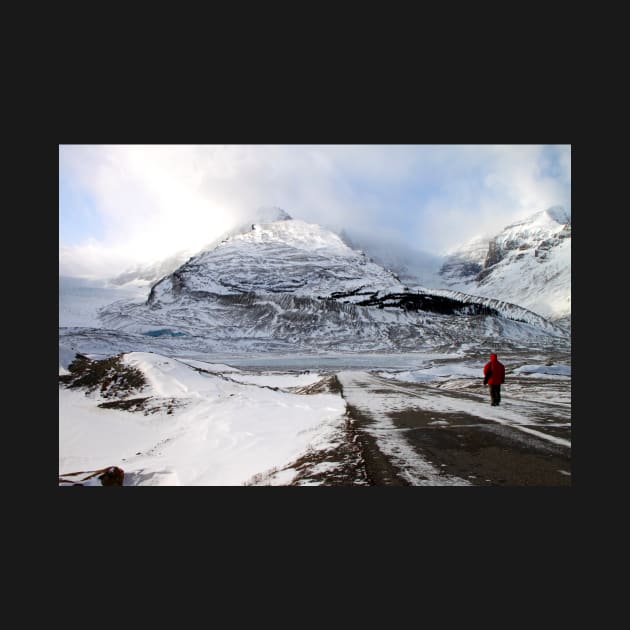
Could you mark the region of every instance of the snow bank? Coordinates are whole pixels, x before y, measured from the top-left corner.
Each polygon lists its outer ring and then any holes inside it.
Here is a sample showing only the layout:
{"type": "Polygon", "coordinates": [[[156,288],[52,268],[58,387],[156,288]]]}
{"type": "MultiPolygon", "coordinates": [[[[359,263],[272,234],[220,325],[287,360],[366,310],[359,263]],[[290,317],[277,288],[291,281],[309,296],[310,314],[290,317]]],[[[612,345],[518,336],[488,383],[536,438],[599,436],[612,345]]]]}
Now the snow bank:
{"type": "MultiPolygon", "coordinates": [[[[257,475],[285,467],[310,449],[318,450],[330,448],[344,423],[345,403],[339,394],[301,395],[274,390],[254,384],[238,383],[215,374],[201,373],[180,361],[152,353],[134,352],[123,356],[123,362],[142,371],[147,381],[146,387],[128,398],[150,397],[151,404],[143,411],[132,412],[97,407],[104,400],[97,394],[85,395],[84,391],[59,388],[59,474],[119,465],[125,472],[125,485],[242,485],[257,475]]],[[[312,381],[315,375],[266,375],[263,380],[269,385],[312,381]]]]}
{"type": "Polygon", "coordinates": [[[555,376],[560,376],[571,377],[571,366],[560,364],[557,365],[524,365],[513,370],[513,373],[530,376],[544,376],[548,375],[555,376]]]}
{"type": "Polygon", "coordinates": [[[403,371],[395,373],[389,372],[379,372],[378,376],[385,378],[409,382],[421,382],[447,380],[453,378],[483,378],[483,371],[478,367],[471,367],[462,363],[453,363],[447,365],[433,366],[417,370],[403,371]]]}
{"type": "Polygon", "coordinates": [[[74,359],[76,354],[75,350],[74,350],[69,347],[59,343],[59,374],[67,374],[69,373],[67,369],[69,365],[74,359]]]}
{"type": "Polygon", "coordinates": [[[320,374],[314,373],[306,374],[230,374],[230,378],[238,382],[258,385],[261,386],[285,388],[290,387],[304,387],[315,383],[323,378],[320,374]]]}

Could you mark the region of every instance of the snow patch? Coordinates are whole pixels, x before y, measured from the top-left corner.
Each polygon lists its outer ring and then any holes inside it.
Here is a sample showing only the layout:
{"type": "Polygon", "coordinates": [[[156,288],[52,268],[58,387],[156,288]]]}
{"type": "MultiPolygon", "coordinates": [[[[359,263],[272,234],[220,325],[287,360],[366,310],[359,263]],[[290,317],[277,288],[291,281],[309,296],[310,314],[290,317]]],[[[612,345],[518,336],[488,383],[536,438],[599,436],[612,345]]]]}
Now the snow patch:
{"type": "Polygon", "coordinates": [[[513,373],[517,374],[532,375],[546,375],[571,377],[571,366],[560,364],[556,365],[523,365],[513,370],[513,373]]]}

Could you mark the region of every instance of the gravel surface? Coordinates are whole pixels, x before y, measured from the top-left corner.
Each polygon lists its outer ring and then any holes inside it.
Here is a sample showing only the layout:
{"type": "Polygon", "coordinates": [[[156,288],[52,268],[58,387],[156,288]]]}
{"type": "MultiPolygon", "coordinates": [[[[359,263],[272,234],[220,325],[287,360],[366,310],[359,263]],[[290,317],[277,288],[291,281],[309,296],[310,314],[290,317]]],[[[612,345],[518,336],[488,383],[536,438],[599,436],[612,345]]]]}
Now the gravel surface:
{"type": "Polygon", "coordinates": [[[407,383],[379,377],[367,372],[350,372],[339,375],[349,415],[354,421],[366,466],[369,485],[476,485],[499,486],[571,486],[571,418],[570,403],[557,401],[570,399],[570,380],[513,378],[503,388],[500,407],[490,407],[488,394],[479,379],[457,379],[442,383],[407,383]]]}

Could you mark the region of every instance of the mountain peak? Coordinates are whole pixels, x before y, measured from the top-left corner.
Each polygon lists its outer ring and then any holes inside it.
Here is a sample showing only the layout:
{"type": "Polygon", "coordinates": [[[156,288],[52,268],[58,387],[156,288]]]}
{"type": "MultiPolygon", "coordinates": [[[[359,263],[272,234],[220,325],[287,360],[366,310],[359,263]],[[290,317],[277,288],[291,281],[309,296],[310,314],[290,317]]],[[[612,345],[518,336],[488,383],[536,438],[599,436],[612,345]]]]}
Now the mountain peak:
{"type": "Polygon", "coordinates": [[[529,233],[532,237],[539,233],[551,231],[555,232],[563,228],[566,224],[570,224],[570,216],[562,206],[556,205],[529,215],[506,226],[501,233],[512,239],[516,233],[522,234],[529,233]]]}
{"type": "Polygon", "coordinates": [[[252,223],[269,223],[286,220],[292,220],[293,217],[289,215],[286,211],[279,207],[275,206],[260,206],[255,211],[252,217],[252,223]]]}
{"type": "Polygon", "coordinates": [[[487,244],[480,242],[478,248],[470,244],[451,254],[442,267],[441,274],[449,288],[476,295],[503,299],[531,310],[545,317],[557,319],[570,315],[571,261],[571,221],[569,213],[561,206],[557,205],[535,213],[508,226],[491,238],[487,244]]]}

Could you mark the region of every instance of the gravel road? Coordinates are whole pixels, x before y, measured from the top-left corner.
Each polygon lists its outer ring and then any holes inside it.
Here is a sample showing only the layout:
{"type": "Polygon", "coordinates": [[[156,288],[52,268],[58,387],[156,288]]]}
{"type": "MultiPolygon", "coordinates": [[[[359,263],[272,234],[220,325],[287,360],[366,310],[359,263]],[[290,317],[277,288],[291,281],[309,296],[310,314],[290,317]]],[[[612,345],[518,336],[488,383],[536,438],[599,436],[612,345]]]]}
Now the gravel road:
{"type": "Polygon", "coordinates": [[[490,406],[488,393],[478,379],[455,379],[446,384],[401,382],[363,371],[343,371],[337,375],[362,449],[369,485],[439,485],[532,486],[571,486],[571,425],[570,382],[552,379],[536,382],[524,377],[513,377],[502,387],[502,404],[496,408],[490,406]]]}

